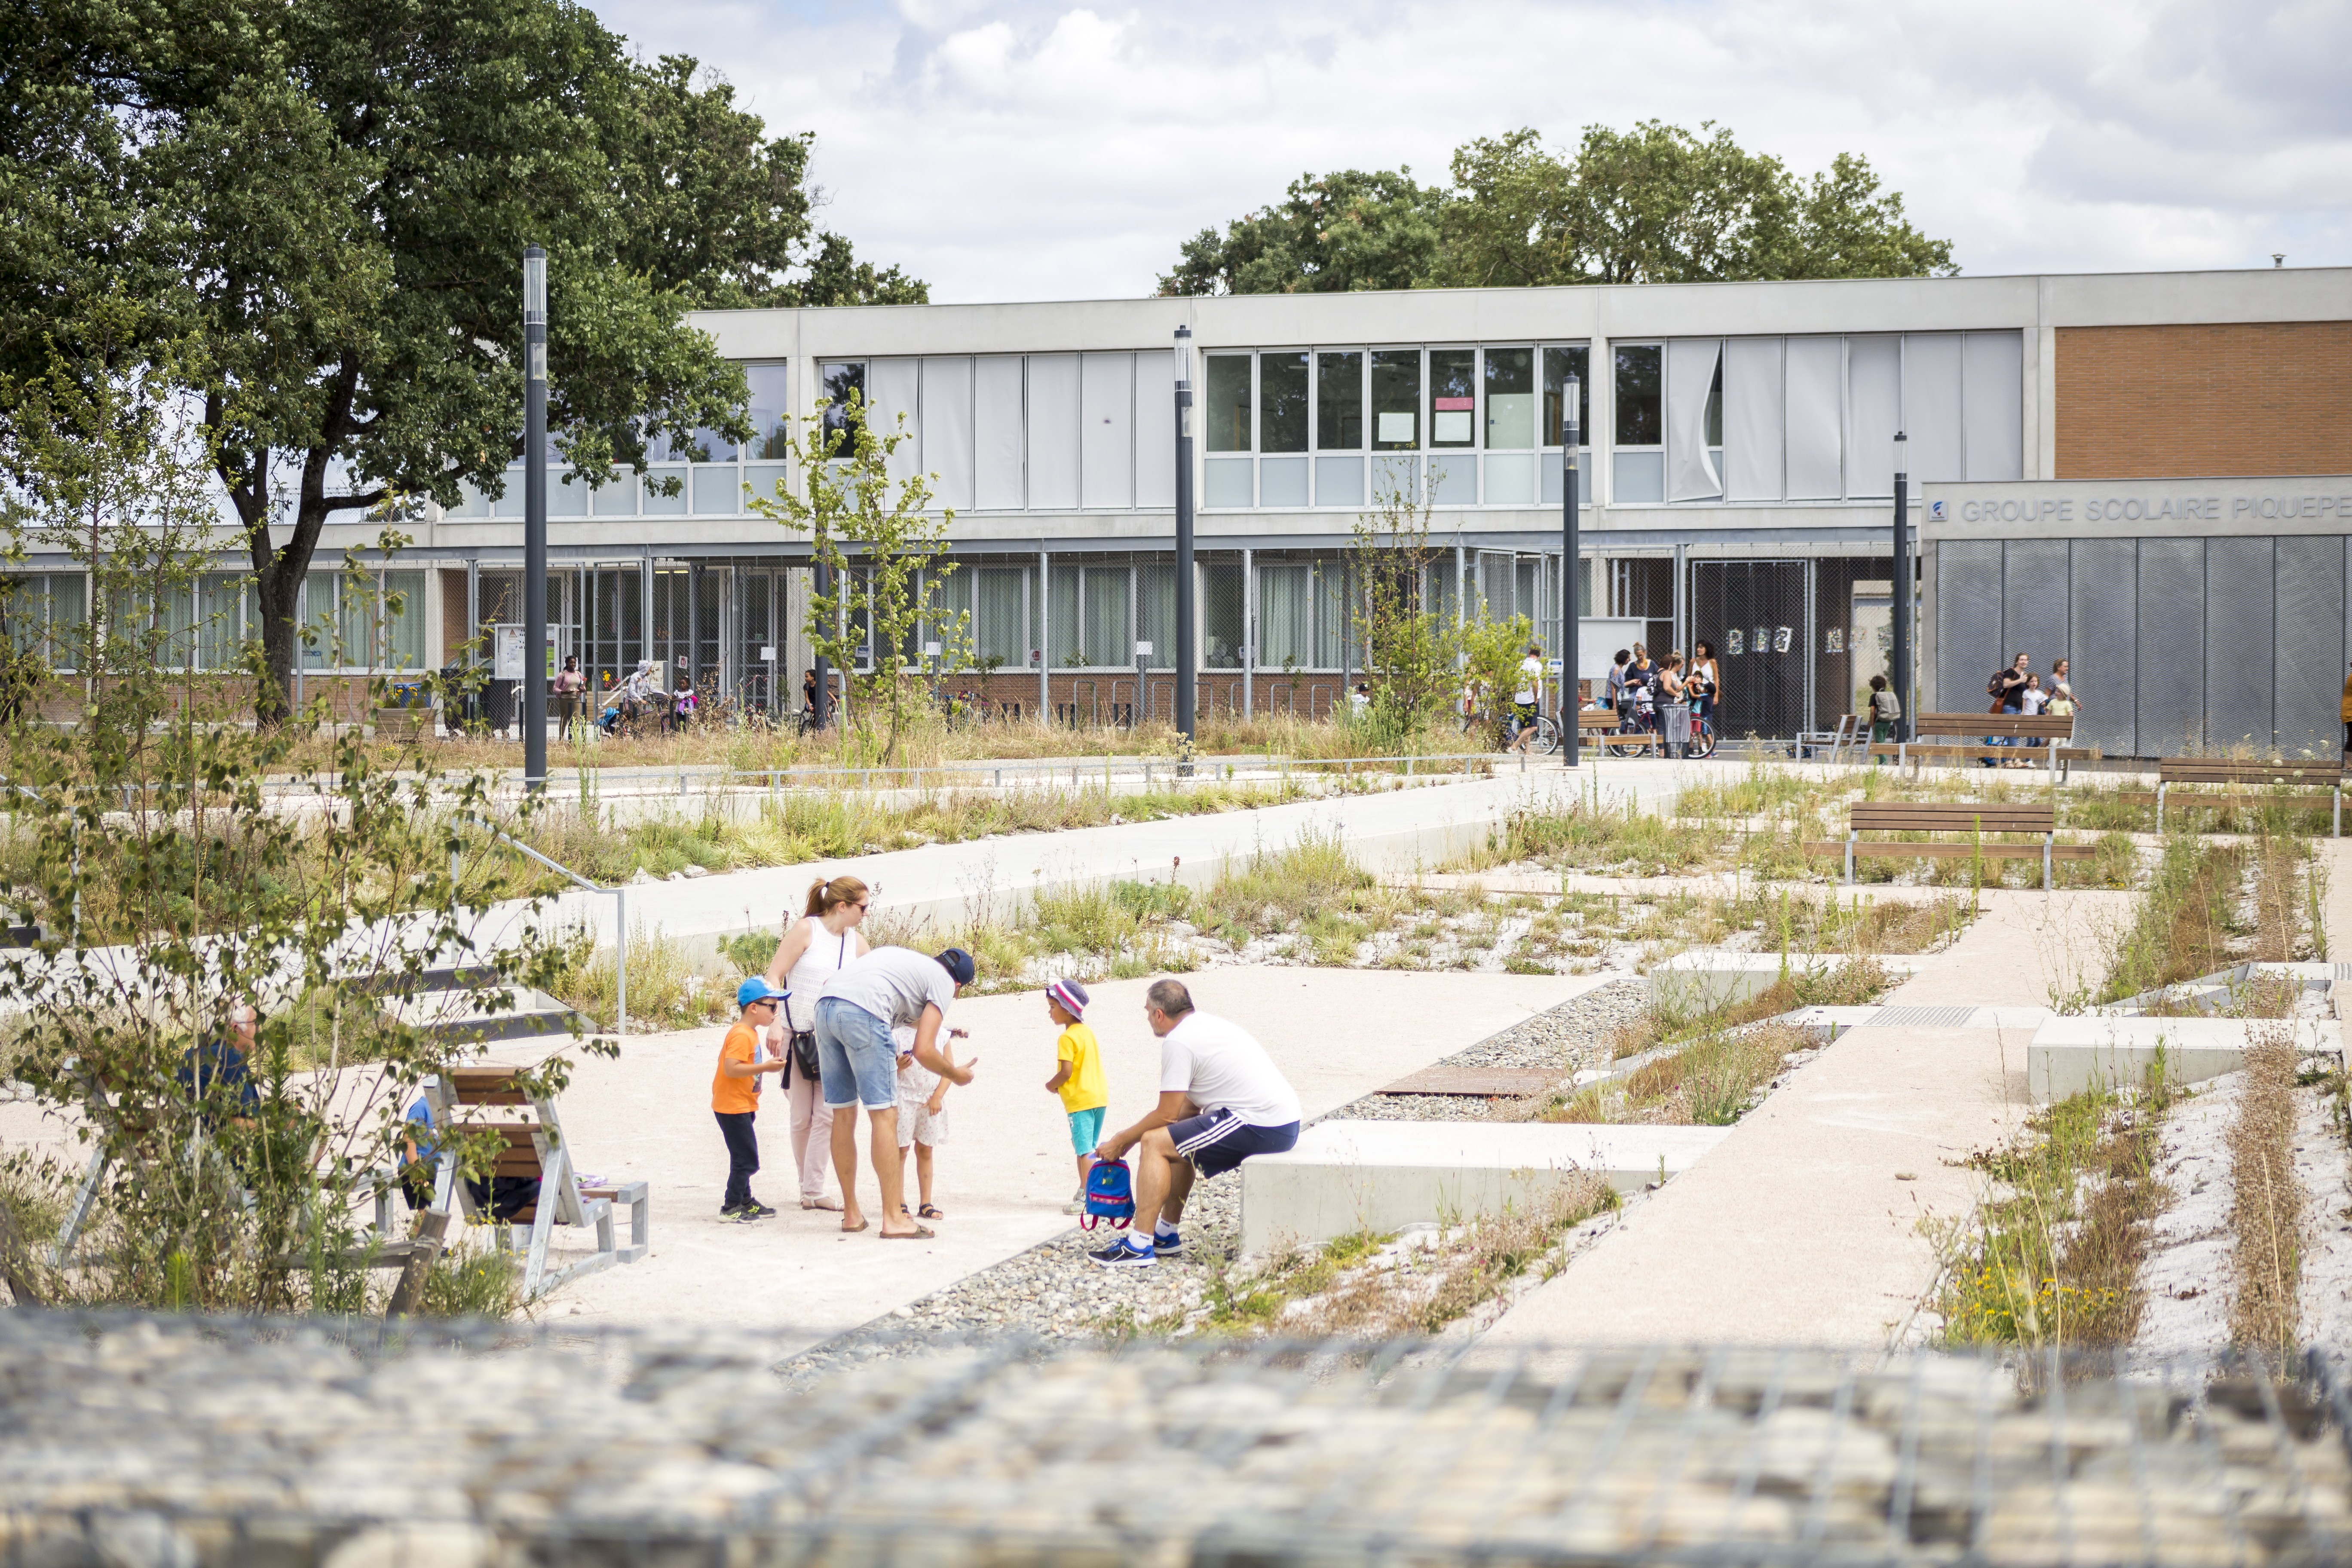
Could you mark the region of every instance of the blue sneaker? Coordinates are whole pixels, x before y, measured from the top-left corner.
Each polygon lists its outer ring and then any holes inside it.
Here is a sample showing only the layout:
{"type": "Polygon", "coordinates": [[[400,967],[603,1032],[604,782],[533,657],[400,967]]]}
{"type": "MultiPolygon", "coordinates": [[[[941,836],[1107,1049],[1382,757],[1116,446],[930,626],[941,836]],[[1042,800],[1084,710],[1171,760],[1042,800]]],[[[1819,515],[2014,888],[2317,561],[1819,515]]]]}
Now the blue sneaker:
{"type": "Polygon", "coordinates": [[[1155,1252],[1149,1243],[1139,1237],[1128,1237],[1087,1254],[1090,1260],[1099,1266],[1108,1268],[1149,1267],[1156,1263],[1155,1252]]]}
{"type": "Polygon", "coordinates": [[[1168,1258],[1180,1254],[1182,1245],[1180,1232],[1171,1231],[1164,1233],[1155,1233],[1152,1238],[1152,1246],[1155,1256],[1161,1258],[1168,1258]]]}

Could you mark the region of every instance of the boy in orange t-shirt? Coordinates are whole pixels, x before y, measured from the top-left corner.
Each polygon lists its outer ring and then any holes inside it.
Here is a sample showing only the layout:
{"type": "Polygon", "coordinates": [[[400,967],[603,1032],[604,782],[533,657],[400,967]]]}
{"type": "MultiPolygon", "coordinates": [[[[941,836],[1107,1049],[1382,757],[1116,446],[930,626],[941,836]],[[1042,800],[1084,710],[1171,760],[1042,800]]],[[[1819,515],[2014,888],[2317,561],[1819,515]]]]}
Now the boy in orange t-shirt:
{"type": "Polygon", "coordinates": [[[772,1216],[776,1211],[752,1198],[748,1182],[760,1167],[754,1123],[758,1105],[759,1074],[782,1070],[786,1058],[761,1061],[761,1035],[775,1017],[777,1003],[788,994],[758,977],[744,979],[736,993],[740,1015],[723,1040],[712,1085],[712,1108],[730,1155],[730,1168],[720,1215],[743,1222],[772,1216]]]}

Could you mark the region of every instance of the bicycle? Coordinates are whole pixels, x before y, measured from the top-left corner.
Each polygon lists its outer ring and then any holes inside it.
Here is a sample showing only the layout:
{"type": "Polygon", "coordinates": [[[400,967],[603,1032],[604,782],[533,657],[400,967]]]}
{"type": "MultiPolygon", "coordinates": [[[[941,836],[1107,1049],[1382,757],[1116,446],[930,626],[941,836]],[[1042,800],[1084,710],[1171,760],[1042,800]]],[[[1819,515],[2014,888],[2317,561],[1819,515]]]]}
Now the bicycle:
{"type": "Polygon", "coordinates": [[[1502,751],[1516,750],[1519,735],[1531,728],[1534,732],[1529,748],[1538,754],[1549,756],[1558,752],[1561,745],[1561,731],[1558,721],[1549,716],[1539,713],[1530,724],[1523,721],[1515,710],[1502,723],[1502,751]]]}

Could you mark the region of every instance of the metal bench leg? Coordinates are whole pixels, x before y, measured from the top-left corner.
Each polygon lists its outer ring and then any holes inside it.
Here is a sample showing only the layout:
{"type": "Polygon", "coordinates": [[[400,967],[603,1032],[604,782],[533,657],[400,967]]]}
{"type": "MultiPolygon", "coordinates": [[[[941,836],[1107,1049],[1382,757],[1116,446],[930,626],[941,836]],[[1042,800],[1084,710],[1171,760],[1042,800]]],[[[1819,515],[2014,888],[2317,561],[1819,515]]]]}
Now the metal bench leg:
{"type": "Polygon", "coordinates": [[[48,1260],[50,1268],[63,1268],[73,1250],[100,1188],[107,1158],[102,1134],[96,1140],[85,1174],[50,1251],[48,1260]]]}
{"type": "Polygon", "coordinates": [[[2045,835],[2043,857],[2044,880],[2044,893],[2052,890],[2054,834],[2045,835]]]}
{"type": "Polygon", "coordinates": [[[1850,830],[1845,857],[1845,884],[1852,885],[1855,880],[1855,849],[1856,835],[1850,830]]]}
{"type": "Polygon", "coordinates": [[[2157,828],[2159,834],[2163,833],[2165,814],[2167,784],[2160,781],[2157,797],[2157,828]]]}

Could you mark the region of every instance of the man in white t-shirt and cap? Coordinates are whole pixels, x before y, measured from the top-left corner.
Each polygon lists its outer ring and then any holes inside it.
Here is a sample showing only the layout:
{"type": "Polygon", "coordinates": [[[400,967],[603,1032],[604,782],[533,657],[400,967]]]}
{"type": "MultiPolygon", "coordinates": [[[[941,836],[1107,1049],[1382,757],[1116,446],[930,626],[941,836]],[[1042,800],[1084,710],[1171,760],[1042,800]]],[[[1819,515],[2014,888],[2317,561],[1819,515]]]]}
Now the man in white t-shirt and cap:
{"type": "Polygon", "coordinates": [[[814,1009],[821,1082],[831,1110],[834,1161],[844,1196],[843,1231],[858,1232],[867,1228],[856,1197],[855,1106],[864,1104],[874,1125],[870,1151],[881,1188],[881,1238],[929,1238],[935,1234],[903,1213],[903,1165],[897,1137],[898,1095],[895,1026],[914,1028],[914,1056],[922,1066],[961,1086],[971,1082],[971,1061],[960,1066],[937,1048],[945,1012],[960,990],[975,978],[975,963],[968,952],[950,947],[935,956],[905,947],[884,945],[840,968],[827,982],[814,1009]]]}
{"type": "Polygon", "coordinates": [[[1104,1267],[1147,1267],[1181,1250],[1181,1216],[1195,1176],[1219,1176],[1255,1154],[1285,1152],[1296,1146],[1302,1112],[1297,1097],[1256,1039],[1230,1021],[1196,1011],[1185,985],[1174,979],[1161,979],[1147,991],[1146,1021],[1162,1044],[1159,1106],[1136,1124],[1105,1140],[1097,1149],[1098,1159],[1118,1159],[1135,1148],[1133,1228],[1127,1237],[1088,1256],[1104,1267]]]}

